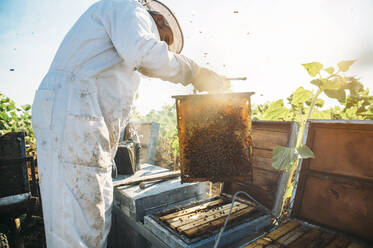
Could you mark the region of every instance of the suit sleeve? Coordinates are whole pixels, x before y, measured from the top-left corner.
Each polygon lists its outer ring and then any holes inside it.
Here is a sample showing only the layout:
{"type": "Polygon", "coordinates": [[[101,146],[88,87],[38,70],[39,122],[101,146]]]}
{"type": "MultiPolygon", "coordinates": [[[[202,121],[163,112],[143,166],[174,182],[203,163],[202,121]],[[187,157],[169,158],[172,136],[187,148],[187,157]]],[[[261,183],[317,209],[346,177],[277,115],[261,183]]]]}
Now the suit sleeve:
{"type": "Polygon", "coordinates": [[[111,1],[111,8],[108,8],[105,18],[105,25],[114,46],[120,56],[130,68],[137,69],[145,75],[176,83],[180,83],[186,85],[192,82],[199,70],[199,66],[192,60],[184,56],[168,51],[168,45],[159,39],[159,35],[155,24],[151,17],[141,4],[136,1],[111,1]]]}

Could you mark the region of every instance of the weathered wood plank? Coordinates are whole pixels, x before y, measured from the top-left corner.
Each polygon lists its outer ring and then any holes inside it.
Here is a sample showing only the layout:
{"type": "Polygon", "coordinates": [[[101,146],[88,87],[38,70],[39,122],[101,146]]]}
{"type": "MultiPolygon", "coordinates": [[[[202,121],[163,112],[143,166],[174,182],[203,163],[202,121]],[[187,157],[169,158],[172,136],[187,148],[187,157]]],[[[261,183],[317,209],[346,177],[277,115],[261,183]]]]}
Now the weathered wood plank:
{"type": "Polygon", "coordinates": [[[373,124],[370,131],[354,130],[347,128],[342,129],[320,128],[315,128],[313,143],[312,148],[315,154],[317,154],[317,159],[310,161],[310,169],[314,170],[355,177],[369,179],[373,180],[373,155],[372,151],[373,143],[373,124]]]}
{"type": "Polygon", "coordinates": [[[287,224],[282,225],[275,230],[268,234],[266,237],[272,239],[272,240],[276,240],[280,237],[284,235],[298,226],[299,226],[299,223],[297,222],[292,221],[290,222],[285,223],[287,224]]]}
{"type": "Polygon", "coordinates": [[[270,244],[272,241],[272,239],[265,237],[263,237],[246,246],[243,248],[261,248],[265,246],[266,245],[270,244]]]}
{"type": "Polygon", "coordinates": [[[289,248],[308,247],[316,242],[321,233],[319,230],[313,229],[301,236],[293,242],[288,246],[289,248]]]}
{"type": "Polygon", "coordinates": [[[256,151],[260,151],[258,149],[254,149],[253,153],[253,157],[252,162],[254,168],[259,168],[267,170],[272,171],[278,172],[278,170],[272,167],[272,157],[266,157],[258,156],[256,153],[256,151]]]}
{"type": "Polygon", "coordinates": [[[259,168],[255,168],[254,166],[253,171],[253,181],[254,182],[250,183],[261,189],[267,191],[271,191],[275,190],[277,186],[277,182],[279,177],[279,173],[263,170],[259,168]]]}
{"type": "Polygon", "coordinates": [[[267,150],[259,148],[253,148],[253,158],[258,157],[270,159],[272,159],[272,150],[267,150]]]}
{"type": "Polygon", "coordinates": [[[288,133],[291,127],[291,122],[277,121],[261,121],[253,120],[252,123],[252,130],[261,130],[279,132],[288,133]]]}
{"type": "Polygon", "coordinates": [[[277,242],[283,245],[288,245],[295,241],[309,230],[307,227],[303,226],[299,226],[294,229],[291,230],[282,236],[277,240],[277,242]]]}
{"type": "MultiPolygon", "coordinates": [[[[222,217],[220,218],[204,224],[200,226],[189,229],[184,231],[184,232],[188,237],[192,237],[196,235],[200,235],[212,229],[214,229],[223,226],[226,219],[226,217],[222,217]]],[[[256,208],[251,207],[247,207],[247,208],[241,210],[230,215],[229,223],[234,220],[244,215],[249,213],[255,209],[256,208]]]]}
{"type": "Polygon", "coordinates": [[[285,146],[287,145],[289,136],[288,133],[279,132],[273,131],[261,130],[257,130],[253,129],[252,131],[253,147],[256,148],[269,149],[271,150],[276,146],[280,145],[285,146]]]}
{"type": "MultiPolygon", "coordinates": [[[[252,243],[245,247],[246,248],[259,248],[266,247],[268,246],[265,246],[270,244],[277,239],[285,235],[290,233],[299,226],[299,222],[290,221],[280,226],[276,229],[271,232],[264,237],[252,243]]],[[[289,238],[286,238],[281,242],[284,243],[289,238]]]]}
{"type": "MultiPolygon", "coordinates": [[[[231,204],[225,204],[227,205],[217,207],[217,208],[210,209],[204,212],[195,212],[179,217],[166,220],[170,225],[171,227],[175,229],[177,227],[199,220],[206,218],[208,216],[213,215],[217,215],[223,211],[227,209],[229,210],[231,206],[231,204]]],[[[236,201],[232,210],[233,211],[237,211],[237,209],[241,209],[247,207],[247,206],[248,205],[237,202],[236,201]]]]}
{"type": "Polygon", "coordinates": [[[215,206],[223,203],[223,199],[219,199],[209,202],[193,207],[178,211],[178,212],[173,213],[165,215],[160,217],[160,220],[165,220],[173,218],[178,217],[194,212],[194,211],[206,209],[206,208],[215,206]]]}
{"type": "MultiPolygon", "coordinates": [[[[228,214],[230,209],[229,208],[227,209],[221,210],[219,213],[210,215],[211,216],[204,216],[199,220],[195,221],[195,220],[179,227],[176,229],[180,232],[182,232],[184,231],[192,228],[201,226],[214,220],[221,218],[225,218],[228,214]]],[[[249,206],[241,205],[239,206],[238,206],[232,210],[232,214],[238,212],[243,209],[249,208],[250,209],[254,209],[256,208],[249,206]]]]}

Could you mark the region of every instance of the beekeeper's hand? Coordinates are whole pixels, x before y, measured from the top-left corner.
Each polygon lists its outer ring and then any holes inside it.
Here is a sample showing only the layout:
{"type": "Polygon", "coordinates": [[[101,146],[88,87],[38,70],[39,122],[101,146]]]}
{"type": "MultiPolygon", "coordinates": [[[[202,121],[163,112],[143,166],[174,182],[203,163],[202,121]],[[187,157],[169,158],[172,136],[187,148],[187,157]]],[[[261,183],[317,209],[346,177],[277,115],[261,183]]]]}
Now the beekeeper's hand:
{"type": "Polygon", "coordinates": [[[194,78],[192,82],[193,85],[199,92],[206,91],[209,93],[222,93],[226,91],[230,88],[230,81],[225,79],[225,77],[221,76],[210,70],[206,68],[201,67],[194,78]]]}

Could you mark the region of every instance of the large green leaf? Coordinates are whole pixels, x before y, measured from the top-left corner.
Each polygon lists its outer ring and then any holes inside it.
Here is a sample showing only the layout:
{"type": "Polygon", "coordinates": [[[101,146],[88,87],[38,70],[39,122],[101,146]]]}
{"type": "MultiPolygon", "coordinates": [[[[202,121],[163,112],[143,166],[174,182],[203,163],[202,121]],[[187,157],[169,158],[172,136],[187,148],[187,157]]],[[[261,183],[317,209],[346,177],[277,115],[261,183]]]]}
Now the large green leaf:
{"type": "Polygon", "coordinates": [[[323,69],[330,74],[334,74],[333,73],[335,69],[333,67],[330,67],[323,69]]]}
{"type": "Polygon", "coordinates": [[[306,69],[310,76],[314,77],[315,76],[320,72],[323,67],[323,65],[321,63],[317,62],[314,62],[310,63],[302,64],[305,69],[306,69]]]}
{"type": "Polygon", "coordinates": [[[340,71],[344,72],[348,71],[350,67],[356,60],[345,60],[347,61],[342,61],[338,63],[338,67],[340,71]]]}
{"type": "Polygon", "coordinates": [[[328,80],[323,84],[322,88],[324,92],[328,97],[336,99],[341,103],[345,103],[346,99],[346,96],[345,89],[347,86],[346,82],[344,79],[338,78],[333,78],[332,80],[328,80]]]}
{"type": "Polygon", "coordinates": [[[281,146],[276,146],[273,150],[272,162],[272,166],[275,168],[282,170],[287,170],[292,164],[294,162],[297,160],[297,156],[296,148],[292,148],[281,146]]]}
{"type": "Polygon", "coordinates": [[[311,99],[312,101],[312,96],[313,96],[312,92],[303,88],[304,87],[299,87],[292,95],[291,104],[294,105],[299,105],[304,103],[311,99]]]}
{"type": "Polygon", "coordinates": [[[347,86],[346,81],[344,79],[338,78],[334,78],[331,80],[324,81],[322,88],[322,89],[327,90],[336,90],[345,89],[347,86]]]}
{"type": "Polygon", "coordinates": [[[307,146],[305,145],[303,146],[302,146],[298,148],[297,149],[298,158],[306,159],[309,158],[315,158],[315,156],[311,149],[307,146]]]}
{"type": "Polygon", "coordinates": [[[337,90],[324,90],[324,92],[328,97],[336,99],[342,104],[344,104],[346,99],[346,94],[344,89],[341,89],[337,90]]]}
{"type": "Polygon", "coordinates": [[[277,169],[284,170],[288,170],[297,159],[301,159],[314,158],[315,156],[311,149],[305,145],[298,148],[293,148],[281,146],[276,146],[273,150],[272,162],[272,166],[277,169]]]}

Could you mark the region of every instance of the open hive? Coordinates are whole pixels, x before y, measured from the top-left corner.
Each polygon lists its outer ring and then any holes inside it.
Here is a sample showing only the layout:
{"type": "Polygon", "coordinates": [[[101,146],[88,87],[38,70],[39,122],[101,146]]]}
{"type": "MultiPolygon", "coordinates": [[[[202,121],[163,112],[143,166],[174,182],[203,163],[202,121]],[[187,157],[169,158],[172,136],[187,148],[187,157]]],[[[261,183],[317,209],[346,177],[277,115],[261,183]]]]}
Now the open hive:
{"type": "MultiPolygon", "coordinates": [[[[226,198],[218,197],[206,201],[187,205],[157,214],[157,219],[176,233],[183,235],[190,239],[215,232],[216,232],[223,226],[231,207],[231,200],[226,198]]],[[[249,219],[263,214],[249,202],[242,202],[236,201],[233,206],[231,215],[229,219],[228,225],[233,225],[238,224],[244,219],[249,219]]]]}
{"type": "Polygon", "coordinates": [[[207,181],[217,182],[239,180],[248,180],[251,175],[251,150],[252,142],[250,133],[251,131],[251,125],[250,96],[254,93],[232,93],[230,94],[219,94],[176,96],[178,123],[178,133],[180,149],[180,156],[181,178],[182,182],[207,181]]]}
{"type": "Polygon", "coordinates": [[[152,215],[145,218],[145,225],[170,247],[212,247],[220,229],[223,223],[222,216],[226,216],[226,212],[222,211],[220,207],[224,208],[232,199],[232,195],[238,191],[245,191],[272,211],[275,216],[279,216],[283,202],[290,202],[286,209],[289,222],[273,225],[272,215],[268,215],[258,208],[251,210],[252,204],[239,197],[240,204],[235,207],[237,213],[222,235],[220,247],[272,248],[277,247],[320,247],[324,248],[341,247],[345,248],[368,247],[373,247],[373,216],[372,212],[373,206],[373,154],[370,149],[373,145],[373,121],[346,121],[312,120],[307,123],[305,131],[307,137],[304,141],[315,153],[315,159],[301,161],[300,166],[295,177],[295,187],[291,198],[287,198],[285,191],[289,177],[289,172],[275,171],[271,166],[272,151],[274,146],[281,145],[289,147],[294,146],[298,127],[295,123],[283,122],[253,121],[253,180],[245,182],[225,182],[220,198],[212,199],[206,202],[212,202],[218,199],[223,199],[222,205],[216,205],[217,209],[210,206],[199,211],[193,211],[192,215],[179,219],[178,216],[170,217],[169,214],[177,213],[183,216],[198,205],[204,205],[206,201],[152,215]],[[241,207],[249,212],[240,216],[241,207]],[[193,226],[191,218],[198,222],[193,226]],[[210,218],[211,224],[203,223],[210,218]],[[188,223],[182,223],[186,218],[188,223]]]}
{"type": "MultiPolygon", "coordinates": [[[[258,201],[265,205],[276,216],[280,213],[285,191],[281,190],[288,179],[288,173],[274,170],[271,166],[272,150],[276,145],[291,146],[295,143],[297,128],[296,123],[290,122],[253,121],[251,133],[253,138],[252,178],[242,181],[238,180],[234,182],[225,182],[220,196],[216,198],[206,200],[177,208],[154,214],[144,218],[145,226],[154,233],[170,247],[212,247],[219,231],[223,225],[230,208],[233,194],[238,191],[244,191],[248,193],[258,201]]],[[[222,235],[220,247],[235,247],[232,243],[239,242],[240,239],[251,233],[257,235],[265,228],[269,227],[273,222],[273,217],[244,198],[237,197],[238,202],[235,203],[228,225],[222,235]]]]}

